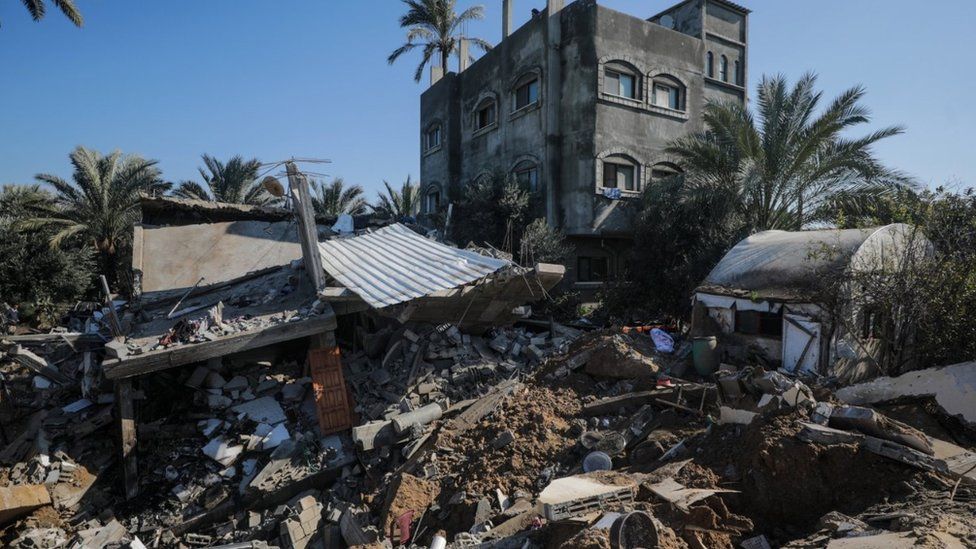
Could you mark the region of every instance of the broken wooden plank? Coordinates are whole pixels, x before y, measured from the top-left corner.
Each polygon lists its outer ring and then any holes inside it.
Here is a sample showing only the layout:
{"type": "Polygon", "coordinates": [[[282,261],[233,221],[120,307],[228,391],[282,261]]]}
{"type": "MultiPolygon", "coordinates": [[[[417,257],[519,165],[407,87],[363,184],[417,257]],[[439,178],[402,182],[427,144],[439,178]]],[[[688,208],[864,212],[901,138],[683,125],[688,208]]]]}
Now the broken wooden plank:
{"type": "Polygon", "coordinates": [[[131,499],[137,496],[139,491],[138,476],[136,453],[137,435],[133,397],[132,384],[131,380],[124,379],[115,382],[115,397],[119,422],[119,445],[121,461],[123,466],[123,477],[126,499],[131,499]]]}
{"type": "MultiPolygon", "coordinates": [[[[583,415],[591,416],[615,413],[622,408],[635,408],[661,398],[675,394],[679,387],[669,387],[628,393],[613,397],[604,398],[583,406],[583,415]]],[[[693,384],[680,385],[684,394],[706,389],[707,385],[693,384]]]]}
{"type": "Polygon", "coordinates": [[[475,402],[448,423],[445,429],[449,431],[459,432],[468,430],[474,427],[485,417],[495,411],[504,399],[521,387],[520,383],[514,380],[508,380],[495,387],[493,391],[475,402]]]}
{"type": "Polygon", "coordinates": [[[20,434],[3,449],[0,453],[0,464],[11,465],[27,458],[30,447],[34,445],[36,438],[44,419],[48,413],[46,410],[39,410],[31,415],[25,427],[21,430],[20,434]]]}
{"type": "Polygon", "coordinates": [[[307,318],[297,321],[284,323],[257,330],[252,330],[221,337],[213,341],[189,344],[128,356],[123,359],[106,360],[102,365],[107,379],[120,379],[163,370],[195,362],[201,362],[212,358],[309,336],[332,330],[336,327],[335,315],[329,310],[327,314],[307,318]]]}
{"type": "Polygon", "coordinates": [[[20,365],[25,367],[44,377],[63,385],[71,383],[71,378],[63,374],[45,359],[20,345],[17,344],[10,347],[7,355],[20,365]]]}

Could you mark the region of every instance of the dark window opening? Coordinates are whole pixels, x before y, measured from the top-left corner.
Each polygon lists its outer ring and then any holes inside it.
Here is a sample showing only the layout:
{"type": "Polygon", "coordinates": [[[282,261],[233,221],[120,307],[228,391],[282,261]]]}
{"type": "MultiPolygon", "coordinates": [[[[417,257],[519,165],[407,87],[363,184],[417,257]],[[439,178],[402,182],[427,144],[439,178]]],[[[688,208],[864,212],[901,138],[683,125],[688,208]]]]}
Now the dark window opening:
{"type": "Polygon", "coordinates": [[[609,162],[604,162],[603,177],[603,187],[608,188],[619,188],[623,190],[634,191],[639,190],[635,180],[635,166],[620,164],[609,162]]]}
{"type": "Polygon", "coordinates": [[[497,111],[495,101],[490,101],[479,108],[477,112],[476,123],[476,129],[483,129],[495,123],[497,111]]]}
{"type": "Polygon", "coordinates": [[[577,261],[577,282],[602,282],[608,280],[608,262],[606,257],[584,257],[580,256],[577,261]]]}
{"type": "Polygon", "coordinates": [[[754,335],[781,338],[783,330],[783,321],[782,312],[778,313],[754,311],[736,311],[735,316],[735,332],[748,335],[754,335]]]}
{"type": "Polygon", "coordinates": [[[435,126],[428,131],[426,135],[426,139],[425,148],[427,150],[437,147],[441,144],[441,126],[435,126]]]}
{"type": "Polygon", "coordinates": [[[706,72],[708,77],[714,78],[714,57],[713,52],[709,51],[706,56],[706,72]]]}
{"type": "Polygon", "coordinates": [[[728,60],[726,56],[722,54],[720,61],[720,65],[719,69],[720,73],[720,79],[724,82],[728,82],[728,60]]]}
{"type": "Polygon", "coordinates": [[[521,109],[537,102],[539,94],[539,79],[534,79],[518,87],[515,94],[515,110],[521,109]]]}
{"type": "Polygon", "coordinates": [[[425,199],[425,208],[427,213],[433,213],[439,210],[440,202],[440,194],[438,190],[432,189],[426,194],[425,199]]]}
{"type": "Polygon", "coordinates": [[[520,167],[516,169],[515,174],[516,179],[520,186],[534,192],[538,190],[538,170],[536,166],[530,165],[531,166],[520,167]]]}
{"type": "Polygon", "coordinates": [[[863,316],[861,334],[861,339],[874,339],[879,338],[882,328],[882,320],[883,318],[880,310],[875,307],[869,307],[862,312],[863,316]]]}
{"type": "Polygon", "coordinates": [[[734,77],[736,85],[743,85],[743,78],[740,61],[736,60],[734,63],[734,77]]]}

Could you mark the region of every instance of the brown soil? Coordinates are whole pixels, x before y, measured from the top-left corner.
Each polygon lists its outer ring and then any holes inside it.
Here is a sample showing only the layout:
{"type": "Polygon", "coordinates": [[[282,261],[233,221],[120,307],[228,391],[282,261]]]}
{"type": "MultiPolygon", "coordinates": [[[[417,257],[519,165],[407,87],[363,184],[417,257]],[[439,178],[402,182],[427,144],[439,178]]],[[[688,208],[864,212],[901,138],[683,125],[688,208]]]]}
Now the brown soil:
{"type": "Polygon", "coordinates": [[[418,518],[436,499],[438,494],[438,486],[433,482],[418,478],[407,473],[400,475],[399,485],[391,502],[384,523],[385,528],[384,532],[388,532],[398,517],[407,512],[414,511],[414,517],[418,518]]]}
{"type": "Polygon", "coordinates": [[[586,528],[560,545],[560,549],[610,549],[611,545],[608,530],[599,530],[586,528]]]}
{"type": "Polygon", "coordinates": [[[854,445],[821,445],[804,443],[795,436],[799,429],[795,412],[766,419],[760,419],[748,426],[715,426],[710,434],[699,439],[693,446],[697,447],[696,462],[706,465],[719,475],[723,487],[740,490],[742,494],[729,494],[725,497],[733,511],[750,517],[755,521],[757,531],[781,540],[806,535],[824,513],[835,510],[852,516],[872,505],[898,495],[904,482],[925,476],[922,472],[863,450],[854,445]]]}
{"type": "Polygon", "coordinates": [[[578,461],[577,439],[570,435],[571,425],[569,419],[576,417],[581,409],[579,397],[574,391],[530,385],[525,391],[512,397],[478,427],[452,437],[441,444],[454,448],[455,452],[444,456],[444,466],[464,483],[458,487],[470,493],[490,494],[497,488],[510,495],[519,490],[531,493],[537,492],[536,481],[545,468],[561,463],[568,464],[578,461]],[[512,430],[514,441],[496,451],[491,444],[503,430],[512,430]]]}

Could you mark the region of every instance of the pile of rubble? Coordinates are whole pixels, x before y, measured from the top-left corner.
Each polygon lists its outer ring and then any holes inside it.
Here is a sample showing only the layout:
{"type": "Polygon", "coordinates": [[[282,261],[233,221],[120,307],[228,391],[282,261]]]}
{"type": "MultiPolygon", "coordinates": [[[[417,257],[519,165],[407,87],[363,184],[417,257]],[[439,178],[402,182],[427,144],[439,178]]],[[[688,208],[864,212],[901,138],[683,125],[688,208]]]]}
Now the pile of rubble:
{"type": "Polygon", "coordinates": [[[898,409],[847,404],[819,384],[762,368],[724,366],[712,379],[691,379],[687,341],[642,330],[583,331],[544,321],[477,334],[462,333],[455,325],[406,324],[377,319],[336,333],[342,347],[343,375],[354,410],[353,428],[322,436],[311,374],[301,344],[248,352],[144,376],[138,388],[140,496],[126,501],[120,486],[121,467],[111,426],[115,396],[107,384],[94,383],[85,394],[77,381],[96,368],[102,352],[79,342],[49,338],[3,345],[0,468],[0,545],[12,547],[445,547],[747,547],[959,546],[976,544],[975,458],[969,426],[939,415],[938,407],[900,403],[898,409]]]}

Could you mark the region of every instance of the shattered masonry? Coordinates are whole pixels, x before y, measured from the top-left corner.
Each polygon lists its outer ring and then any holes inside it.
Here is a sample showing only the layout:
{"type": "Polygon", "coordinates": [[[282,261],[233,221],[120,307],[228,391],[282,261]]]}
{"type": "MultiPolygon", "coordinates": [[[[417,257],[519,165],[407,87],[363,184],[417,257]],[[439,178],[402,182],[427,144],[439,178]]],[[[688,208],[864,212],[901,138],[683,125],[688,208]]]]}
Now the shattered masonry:
{"type": "MultiPolygon", "coordinates": [[[[695,371],[691,337],[668,325],[598,328],[521,315],[562,277],[560,266],[523,267],[433,241],[422,243],[428,274],[464,271],[463,257],[489,267],[472,278],[444,278],[415,295],[405,292],[412,282],[366,256],[323,264],[325,273],[344,268],[347,286],[336,277],[316,289],[293,239],[288,249],[269,248],[282,264],[263,264],[254,272],[228,265],[233,279],[194,283],[222,271],[197,256],[199,272],[171,277],[145,272],[142,296],[118,310],[125,337],[116,337],[107,306],[81,307],[60,332],[2,336],[0,409],[0,545],[7,547],[442,547],[733,547],[976,546],[973,363],[923,370],[836,389],[835,380],[784,372],[750,360],[723,362],[708,376],[695,371]],[[367,287],[404,298],[393,304],[366,299],[367,287]]],[[[214,240],[216,231],[257,234],[245,224],[281,222],[275,212],[222,209],[204,231],[175,231],[214,240]]],[[[402,225],[360,240],[350,235],[319,247],[320,253],[427,238],[402,225]]],[[[154,246],[174,228],[156,211],[156,227],[142,226],[142,245],[154,246]]],[[[181,201],[166,208],[197,208],[181,201]]],[[[236,255],[213,254],[213,262],[236,255]]]]}

